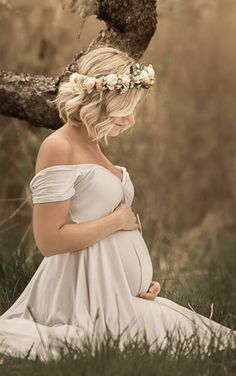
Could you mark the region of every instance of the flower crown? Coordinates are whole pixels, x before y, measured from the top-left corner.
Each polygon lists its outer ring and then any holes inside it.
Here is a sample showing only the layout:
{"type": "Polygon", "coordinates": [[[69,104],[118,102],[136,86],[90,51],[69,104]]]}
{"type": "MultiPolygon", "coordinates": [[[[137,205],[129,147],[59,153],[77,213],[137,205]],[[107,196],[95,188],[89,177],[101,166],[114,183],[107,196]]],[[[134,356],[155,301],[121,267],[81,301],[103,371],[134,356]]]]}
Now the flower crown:
{"type": "Polygon", "coordinates": [[[137,63],[130,67],[130,74],[124,73],[126,74],[118,75],[112,73],[104,76],[97,77],[80,74],[76,72],[72,73],[69,77],[69,81],[73,86],[74,91],[79,92],[83,91],[89,94],[95,91],[101,92],[107,89],[111,90],[118,89],[121,94],[125,92],[130,88],[143,88],[148,89],[154,85],[155,76],[155,72],[152,65],[150,64],[147,66],[137,63]]]}

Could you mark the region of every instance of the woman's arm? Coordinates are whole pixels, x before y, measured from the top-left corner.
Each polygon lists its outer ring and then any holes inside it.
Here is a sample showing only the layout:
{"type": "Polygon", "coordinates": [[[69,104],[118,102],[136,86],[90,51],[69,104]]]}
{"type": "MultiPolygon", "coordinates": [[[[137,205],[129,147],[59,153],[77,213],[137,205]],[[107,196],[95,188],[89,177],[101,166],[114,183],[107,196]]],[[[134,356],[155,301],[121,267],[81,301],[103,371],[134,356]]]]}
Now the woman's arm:
{"type": "Polygon", "coordinates": [[[77,223],[70,224],[64,223],[70,199],[54,203],[35,204],[37,207],[33,216],[33,231],[36,244],[42,254],[46,257],[62,253],[78,251],[106,237],[116,231],[120,229],[119,216],[114,212],[98,219],[76,224],[77,223]]]}
{"type": "MultiPolygon", "coordinates": [[[[69,252],[77,251],[91,245],[118,230],[122,228],[120,217],[116,211],[98,219],[76,224],[67,224],[66,221],[70,205],[70,198],[62,201],[39,203],[33,204],[33,232],[36,244],[42,254],[46,257],[57,254],[69,252]]],[[[52,165],[61,164],[71,164],[71,145],[65,139],[58,135],[51,135],[44,140],[40,147],[36,163],[36,173],[42,169],[52,165]]]]}

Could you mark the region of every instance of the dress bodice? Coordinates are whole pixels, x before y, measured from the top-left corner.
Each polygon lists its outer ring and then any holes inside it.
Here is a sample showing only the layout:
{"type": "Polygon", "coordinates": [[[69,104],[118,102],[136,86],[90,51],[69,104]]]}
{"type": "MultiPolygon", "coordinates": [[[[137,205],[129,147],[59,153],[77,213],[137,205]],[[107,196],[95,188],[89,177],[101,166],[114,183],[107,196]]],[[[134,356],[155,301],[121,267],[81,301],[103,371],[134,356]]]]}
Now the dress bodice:
{"type": "Polygon", "coordinates": [[[126,167],[122,166],[116,165],[123,173],[122,180],[106,168],[98,164],[55,165],[45,168],[36,173],[29,183],[29,187],[32,194],[32,204],[60,201],[71,198],[70,209],[68,215],[68,222],[82,222],[99,218],[112,212],[122,200],[131,207],[134,196],[134,187],[126,167]]]}

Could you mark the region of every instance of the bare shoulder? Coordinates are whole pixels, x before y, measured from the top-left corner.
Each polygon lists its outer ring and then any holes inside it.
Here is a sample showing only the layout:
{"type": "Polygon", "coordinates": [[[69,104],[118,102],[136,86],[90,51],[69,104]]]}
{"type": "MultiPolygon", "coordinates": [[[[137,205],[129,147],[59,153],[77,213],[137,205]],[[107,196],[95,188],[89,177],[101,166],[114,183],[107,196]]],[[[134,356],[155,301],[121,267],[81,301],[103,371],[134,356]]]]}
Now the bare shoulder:
{"type": "Polygon", "coordinates": [[[35,174],[42,169],[55,165],[70,164],[72,159],[72,148],[70,143],[68,139],[58,133],[53,133],[45,138],[41,144],[38,153],[35,166],[35,174]]]}

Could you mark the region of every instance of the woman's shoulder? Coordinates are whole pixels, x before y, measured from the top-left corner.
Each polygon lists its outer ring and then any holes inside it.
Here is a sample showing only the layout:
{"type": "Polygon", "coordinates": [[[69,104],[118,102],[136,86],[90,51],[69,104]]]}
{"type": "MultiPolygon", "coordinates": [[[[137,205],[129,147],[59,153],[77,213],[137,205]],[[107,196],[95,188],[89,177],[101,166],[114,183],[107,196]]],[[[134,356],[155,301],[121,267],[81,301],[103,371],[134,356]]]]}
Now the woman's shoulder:
{"type": "Polygon", "coordinates": [[[39,148],[36,160],[35,167],[35,174],[41,170],[51,166],[57,165],[61,165],[70,164],[72,159],[72,149],[69,140],[60,133],[54,132],[45,138],[41,144],[39,148]]]}

